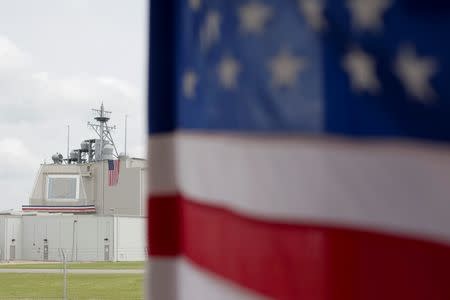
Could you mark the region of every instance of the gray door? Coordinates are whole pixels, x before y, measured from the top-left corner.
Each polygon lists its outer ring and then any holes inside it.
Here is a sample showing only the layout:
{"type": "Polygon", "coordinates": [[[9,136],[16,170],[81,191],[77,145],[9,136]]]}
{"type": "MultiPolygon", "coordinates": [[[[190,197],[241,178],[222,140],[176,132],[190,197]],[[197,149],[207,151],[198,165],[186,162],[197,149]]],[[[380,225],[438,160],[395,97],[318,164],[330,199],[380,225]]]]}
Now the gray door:
{"type": "Polygon", "coordinates": [[[109,245],[104,245],[104,261],[109,261],[110,259],[110,249],[109,245]]]}
{"type": "Polygon", "coordinates": [[[48,259],[48,244],[45,244],[44,246],[43,253],[44,251],[43,256],[44,261],[47,261],[48,259]]]}
{"type": "Polygon", "coordinates": [[[10,260],[15,260],[16,258],[16,254],[15,249],[16,249],[15,245],[10,245],[10,260]]]}

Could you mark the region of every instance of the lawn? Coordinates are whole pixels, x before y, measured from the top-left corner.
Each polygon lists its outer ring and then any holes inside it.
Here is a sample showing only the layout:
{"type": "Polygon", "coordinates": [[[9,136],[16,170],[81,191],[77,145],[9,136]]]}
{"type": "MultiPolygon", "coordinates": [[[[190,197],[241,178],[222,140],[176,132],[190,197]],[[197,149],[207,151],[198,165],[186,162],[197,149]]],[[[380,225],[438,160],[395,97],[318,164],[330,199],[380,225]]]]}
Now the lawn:
{"type": "MultiPolygon", "coordinates": [[[[141,261],[135,261],[133,262],[99,262],[77,263],[68,263],[68,268],[71,269],[143,269],[145,262],[141,261]]],[[[9,264],[0,264],[0,268],[5,269],[62,269],[62,263],[28,263],[24,264],[20,263],[13,263],[9,264]]]]}
{"type": "MultiPolygon", "coordinates": [[[[68,274],[68,299],[131,299],[143,299],[143,275],[112,275],[68,274]]],[[[0,299],[6,299],[10,298],[15,299],[62,299],[63,293],[63,278],[62,274],[25,274],[5,273],[0,275],[0,299]]]]}

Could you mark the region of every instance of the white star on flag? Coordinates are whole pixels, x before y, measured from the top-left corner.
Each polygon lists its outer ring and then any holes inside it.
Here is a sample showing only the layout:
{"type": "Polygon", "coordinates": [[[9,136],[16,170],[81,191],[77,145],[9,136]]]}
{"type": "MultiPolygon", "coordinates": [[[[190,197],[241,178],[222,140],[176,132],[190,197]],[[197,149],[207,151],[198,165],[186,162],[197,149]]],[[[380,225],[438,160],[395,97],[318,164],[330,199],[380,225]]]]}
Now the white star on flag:
{"type": "Polygon", "coordinates": [[[324,0],[298,0],[298,4],[300,9],[309,25],[316,31],[321,31],[325,28],[327,24],[325,19],[323,15],[324,7],[324,0]]]}
{"type": "Polygon", "coordinates": [[[195,91],[198,80],[196,73],[192,71],[188,71],[184,73],[182,85],[183,85],[183,93],[185,97],[191,99],[195,97],[195,91]]]}
{"type": "Polygon", "coordinates": [[[380,90],[380,85],[376,75],[375,63],[374,59],[363,51],[359,49],[353,49],[346,55],[343,61],[343,66],[349,75],[351,83],[353,89],[358,92],[367,91],[373,94],[380,90]]]}
{"type": "Polygon", "coordinates": [[[247,4],[240,7],[238,12],[239,16],[240,24],[240,28],[243,33],[252,33],[257,34],[262,33],[265,25],[272,16],[273,14],[272,10],[269,6],[256,2],[252,2],[247,4]]]}
{"type": "Polygon", "coordinates": [[[396,59],[394,68],[395,72],[402,82],[407,92],[419,101],[423,103],[430,103],[436,95],[430,83],[431,78],[437,71],[437,64],[433,59],[424,57],[419,57],[413,47],[409,46],[404,46],[399,52],[396,59]]]}
{"type": "Polygon", "coordinates": [[[201,0],[189,0],[189,4],[190,8],[194,11],[198,11],[201,5],[201,0]]]}
{"type": "Polygon", "coordinates": [[[200,39],[201,45],[203,49],[209,49],[215,41],[216,42],[220,37],[220,31],[221,17],[219,13],[215,11],[209,11],[206,16],[206,19],[200,31],[200,39]]]}
{"type": "Polygon", "coordinates": [[[353,24],[356,29],[363,30],[378,30],[382,28],[383,22],[383,16],[387,9],[392,5],[391,0],[347,0],[347,5],[350,10],[351,15],[353,24]]]}
{"type": "Polygon", "coordinates": [[[241,69],[239,62],[230,56],[224,56],[219,64],[217,69],[219,80],[223,88],[230,90],[236,88],[237,84],[237,77],[241,69]]]}
{"type": "Polygon", "coordinates": [[[272,75],[272,84],[277,87],[292,87],[295,83],[296,78],[297,80],[298,73],[305,69],[306,65],[306,61],[301,58],[293,56],[288,50],[281,50],[269,63],[269,68],[272,75]]]}

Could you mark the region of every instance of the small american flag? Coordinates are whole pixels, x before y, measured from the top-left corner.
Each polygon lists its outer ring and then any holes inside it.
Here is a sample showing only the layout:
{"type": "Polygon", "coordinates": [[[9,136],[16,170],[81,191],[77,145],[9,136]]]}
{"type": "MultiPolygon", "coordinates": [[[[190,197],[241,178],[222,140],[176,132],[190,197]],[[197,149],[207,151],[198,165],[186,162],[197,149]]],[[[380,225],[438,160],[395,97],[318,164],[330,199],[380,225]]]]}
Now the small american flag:
{"type": "Polygon", "coordinates": [[[117,185],[119,179],[119,175],[120,167],[119,160],[108,160],[108,173],[109,177],[108,184],[109,186],[113,186],[117,185]]]}

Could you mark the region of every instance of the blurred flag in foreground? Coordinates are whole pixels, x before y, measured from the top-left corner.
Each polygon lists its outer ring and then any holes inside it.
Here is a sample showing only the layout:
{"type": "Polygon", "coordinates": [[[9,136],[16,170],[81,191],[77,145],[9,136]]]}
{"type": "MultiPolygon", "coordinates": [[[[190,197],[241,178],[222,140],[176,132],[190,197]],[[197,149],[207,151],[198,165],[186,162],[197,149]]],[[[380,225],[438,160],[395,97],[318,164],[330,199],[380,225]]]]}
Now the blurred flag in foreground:
{"type": "Polygon", "coordinates": [[[446,1],[350,0],[346,1],[294,0],[169,0],[151,2],[150,28],[149,115],[150,190],[149,201],[150,299],[350,299],[450,299],[450,97],[450,8],[446,1]]]}

